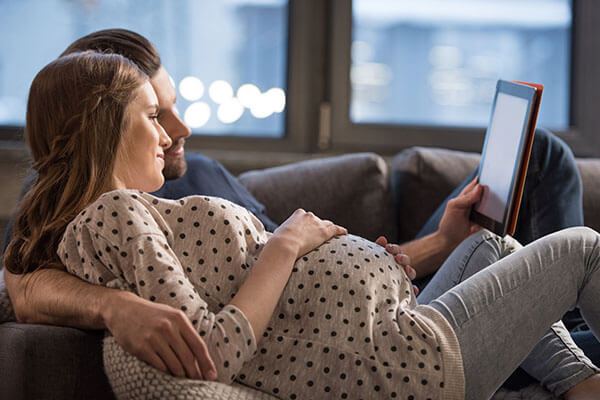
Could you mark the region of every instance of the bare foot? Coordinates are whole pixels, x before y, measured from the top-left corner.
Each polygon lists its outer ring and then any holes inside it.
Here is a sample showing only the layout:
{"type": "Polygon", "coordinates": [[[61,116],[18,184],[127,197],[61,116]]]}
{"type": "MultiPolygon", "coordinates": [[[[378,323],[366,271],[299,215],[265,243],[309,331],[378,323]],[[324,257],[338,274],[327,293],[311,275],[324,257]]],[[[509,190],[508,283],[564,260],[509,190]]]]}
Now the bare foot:
{"type": "Polygon", "coordinates": [[[564,394],[564,398],[567,400],[600,400],[600,374],[595,374],[576,385],[564,394]]]}

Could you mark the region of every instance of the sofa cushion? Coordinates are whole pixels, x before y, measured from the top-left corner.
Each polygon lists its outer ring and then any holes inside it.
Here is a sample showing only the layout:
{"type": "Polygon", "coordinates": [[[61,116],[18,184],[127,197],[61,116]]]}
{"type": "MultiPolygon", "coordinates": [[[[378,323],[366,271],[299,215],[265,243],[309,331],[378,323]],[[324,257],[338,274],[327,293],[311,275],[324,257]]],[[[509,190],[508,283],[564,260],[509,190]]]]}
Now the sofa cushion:
{"type": "Polygon", "coordinates": [[[277,223],[281,223],[290,216],[295,209],[300,208],[313,212],[319,217],[331,220],[347,228],[350,232],[372,240],[383,234],[393,241],[396,239],[396,226],[392,218],[386,216],[394,215],[391,198],[387,163],[379,156],[372,153],[358,153],[306,161],[258,171],[249,171],[239,176],[240,180],[260,202],[267,206],[267,214],[277,223]]]}
{"type": "Polygon", "coordinates": [[[399,244],[414,239],[427,220],[445,199],[479,164],[479,154],[469,153],[436,148],[414,147],[401,151],[392,161],[392,190],[398,218],[399,244]]]}

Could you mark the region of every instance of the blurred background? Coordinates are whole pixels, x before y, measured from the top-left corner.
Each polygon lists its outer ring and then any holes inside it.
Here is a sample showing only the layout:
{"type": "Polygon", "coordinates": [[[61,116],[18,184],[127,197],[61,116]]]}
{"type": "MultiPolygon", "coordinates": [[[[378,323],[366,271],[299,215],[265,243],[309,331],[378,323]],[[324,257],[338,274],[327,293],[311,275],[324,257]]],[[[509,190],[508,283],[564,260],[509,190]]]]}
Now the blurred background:
{"type": "MultiPolygon", "coordinates": [[[[397,124],[429,126],[486,127],[496,82],[500,78],[544,83],[545,88],[539,124],[562,131],[569,127],[573,8],[570,0],[354,0],[351,5],[350,82],[350,119],[352,123],[397,124]]],[[[4,39],[0,44],[0,125],[23,126],[28,88],[35,74],[77,38],[93,31],[110,27],[128,28],[147,36],[157,47],[178,91],[178,106],[185,120],[196,134],[285,137],[285,116],[289,63],[290,5],[287,0],[232,0],[210,1],[188,0],[1,0],[0,31],[4,39]]],[[[330,23],[336,24],[337,16],[331,14],[330,23]]]]}

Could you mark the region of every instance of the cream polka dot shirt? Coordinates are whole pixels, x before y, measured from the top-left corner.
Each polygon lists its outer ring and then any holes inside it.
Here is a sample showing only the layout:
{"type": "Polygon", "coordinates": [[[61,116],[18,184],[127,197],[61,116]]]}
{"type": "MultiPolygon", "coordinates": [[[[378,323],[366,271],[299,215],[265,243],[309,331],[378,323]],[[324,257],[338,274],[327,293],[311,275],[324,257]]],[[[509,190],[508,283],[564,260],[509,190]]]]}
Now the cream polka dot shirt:
{"type": "Polygon", "coordinates": [[[264,334],[256,339],[244,313],[229,303],[245,279],[270,235],[249,211],[224,199],[202,196],[193,196],[175,200],[164,200],[139,191],[120,190],[106,193],[83,211],[67,228],[57,252],[69,272],[91,283],[132,291],[146,299],[170,305],[183,311],[206,342],[222,382],[235,381],[284,399],[324,398],[351,399],[464,399],[464,379],[458,342],[448,322],[435,309],[417,304],[410,282],[401,268],[383,248],[360,237],[349,235],[334,238],[297,260],[277,307],[264,334]]]}

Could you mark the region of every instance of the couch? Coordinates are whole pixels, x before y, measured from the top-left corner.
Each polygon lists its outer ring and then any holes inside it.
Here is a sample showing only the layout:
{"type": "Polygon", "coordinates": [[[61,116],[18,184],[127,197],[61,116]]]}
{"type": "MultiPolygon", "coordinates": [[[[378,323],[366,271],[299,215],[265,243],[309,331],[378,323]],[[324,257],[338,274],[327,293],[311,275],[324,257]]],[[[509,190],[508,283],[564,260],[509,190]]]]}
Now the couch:
{"type": "MultiPolygon", "coordinates": [[[[438,205],[478,164],[480,155],[440,149],[414,147],[406,150],[387,161],[373,153],[350,154],[306,161],[288,165],[243,173],[238,179],[267,207],[269,217],[280,223],[298,207],[313,211],[319,216],[333,220],[346,227],[351,232],[373,240],[380,234],[386,235],[391,241],[402,242],[411,239],[438,205]]],[[[3,279],[0,273],[0,398],[16,400],[33,399],[108,399],[114,398],[102,367],[102,344],[103,332],[51,326],[16,324],[8,302],[3,279]]],[[[578,164],[584,181],[584,211],[586,224],[600,230],[600,179],[600,160],[579,159],[578,164]]],[[[211,398],[256,398],[250,389],[222,387],[217,384],[212,386],[211,398]]]]}

